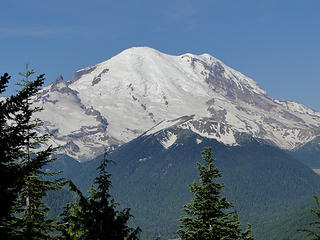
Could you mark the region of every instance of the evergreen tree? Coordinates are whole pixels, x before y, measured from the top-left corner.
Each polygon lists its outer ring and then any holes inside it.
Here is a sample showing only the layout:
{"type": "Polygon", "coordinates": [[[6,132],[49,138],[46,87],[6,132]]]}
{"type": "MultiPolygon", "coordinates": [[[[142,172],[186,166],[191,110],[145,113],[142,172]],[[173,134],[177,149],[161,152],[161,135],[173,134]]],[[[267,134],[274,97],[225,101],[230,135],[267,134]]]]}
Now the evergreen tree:
{"type": "Polygon", "coordinates": [[[206,163],[202,164],[197,162],[197,167],[199,174],[199,183],[194,182],[189,186],[191,191],[194,195],[192,201],[184,206],[184,209],[187,214],[186,216],[180,218],[181,225],[178,231],[179,236],[184,240],[227,240],[250,239],[251,233],[246,231],[245,235],[241,233],[240,224],[237,213],[234,211],[230,211],[232,204],[226,200],[226,198],[221,196],[223,186],[224,185],[214,180],[221,177],[219,170],[215,167],[214,163],[215,159],[212,157],[211,148],[206,146],[202,152],[202,160],[206,163]]]}
{"type": "Polygon", "coordinates": [[[132,216],[130,214],[130,209],[124,209],[123,211],[119,211],[116,209],[117,205],[114,200],[110,195],[109,191],[111,186],[110,175],[105,169],[110,161],[106,159],[106,152],[104,158],[101,164],[98,168],[99,175],[95,179],[94,183],[90,190],[88,198],[84,197],[78,189],[70,182],[71,189],[77,193],[79,197],[77,202],[69,203],[62,215],[61,235],[61,239],[84,240],[84,239],[89,240],[125,240],[123,239],[132,240],[136,240],[140,231],[140,228],[133,229],[133,228],[127,226],[129,220],[132,216]]]}
{"type": "Polygon", "coordinates": [[[47,134],[41,134],[37,131],[43,123],[40,119],[34,117],[34,113],[43,110],[39,107],[32,107],[30,100],[38,92],[44,81],[44,75],[39,75],[34,82],[30,82],[29,78],[34,72],[28,70],[28,64],[25,73],[21,74],[24,77],[21,83],[22,89],[19,93],[24,97],[19,100],[19,111],[15,115],[15,121],[19,130],[23,136],[24,140],[18,160],[24,169],[24,176],[22,184],[22,188],[18,200],[17,212],[21,215],[18,222],[20,239],[52,239],[52,233],[56,230],[55,218],[47,218],[49,209],[42,201],[44,197],[48,195],[48,191],[61,189],[64,184],[63,179],[52,179],[53,175],[58,174],[55,172],[51,172],[43,169],[45,165],[53,161],[52,154],[55,149],[51,146],[46,147],[45,144],[51,135],[47,134]]]}
{"type": "Polygon", "coordinates": [[[314,196],[314,197],[316,204],[316,208],[312,209],[309,209],[308,212],[313,214],[316,218],[316,220],[308,224],[308,228],[298,229],[297,230],[297,231],[306,233],[307,236],[310,237],[311,240],[320,240],[320,205],[319,198],[316,196],[314,196]]]}
{"type": "Polygon", "coordinates": [[[72,181],[69,181],[70,191],[74,192],[73,198],[73,202],[68,203],[65,207],[64,211],[61,215],[61,220],[59,226],[59,230],[61,233],[58,239],[65,240],[81,240],[86,238],[87,232],[85,228],[85,213],[83,209],[89,208],[87,200],[73,183],[72,181]]]}
{"type": "Polygon", "coordinates": [[[34,113],[41,110],[41,108],[31,106],[31,98],[34,97],[44,83],[44,74],[40,75],[33,81],[29,81],[29,77],[35,72],[28,70],[28,65],[26,65],[26,72],[22,74],[24,78],[20,85],[22,88],[18,93],[1,102],[1,165],[4,172],[11,169],[15,174],[11,175],[12,186],[5,186],[7,191],[16,191],[11,196],[7,202],[10,206],[7,213],[5,221],[0,223],[2,230],[7,229],[7,239],[52,239],[52,234],[55,229],[54,219],[47,219],[48,207],[43,204],[42,200],[49,190],[57,190],[64,184],[62,179],[50,180],[55,173],[43,170],[44,165],[54,160],[51,156],[54,150],[53,146],[46,147],[45,144],[50,136],[46,134],[42,135],[37,131],[42,124],[40,119],[34,117],[34,113]]]}
{"type": "MultiPolygon", "coordinates": [[[[15,158],[23,141],[19,138],[17,130],[8,124],[8,121],[11,120],[11,115],[17,110],[10,107],[12,104],[12,98],[7,99],[5,98],[0,101],[0,184],[0,198],[1,202],[0,207],[0,235],[5,239],[13,239],[14,226],[13,225],[15,218],[12,213],[20,188],[19,188],[22,177],[21,169],[15,158]]],[[[10,77],[6,72],[1,78],[0,83],[0,92],[2,95],[5,91],[10,78],[10,77]]]]}
{"type": "Polygon", "coordinates": [[[243,234],[242,232],[242,239],[245,240],[254,240],[254,238],[252,234],[251,224],[248,223],[248,225],[246,230],[243,234]]]}

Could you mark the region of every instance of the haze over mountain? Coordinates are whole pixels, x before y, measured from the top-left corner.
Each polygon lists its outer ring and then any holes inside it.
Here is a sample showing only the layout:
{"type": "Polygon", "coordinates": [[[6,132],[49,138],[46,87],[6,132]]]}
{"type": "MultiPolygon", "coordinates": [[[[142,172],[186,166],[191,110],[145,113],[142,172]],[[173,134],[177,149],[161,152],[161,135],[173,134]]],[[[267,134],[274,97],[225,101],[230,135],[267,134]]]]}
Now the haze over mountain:
{"type": "Polygon", "coordinates": [[[283,149],[294,149],[312,140],[320,134],[320,113],[298,103],[272,99],[251,79],[232,69],[219,60],[208,54],[196,55],[187,53],[179,56],[168,55],[147,47],[138,47],[128,49],[106,61],[90,67],[77,71],[70,80],[65,82],[60,75],[52,84],[42,90],[34,102],[41,105],[45,108],[38,116],[45,121],[46,131],[55,133],[52,143],[62,146],[60,151],[80,161],[89,160],[102,153],[106,147],[116,147],[128,142],[142,134],[146,135],[162,133],[159,141],[165,149],[175,144],[177,138],[176,129],[188,129],[203,137],[215,139],[227,145],[237,145],[238,133],[246,133],[256,138],[260,138],[283,149]]]}

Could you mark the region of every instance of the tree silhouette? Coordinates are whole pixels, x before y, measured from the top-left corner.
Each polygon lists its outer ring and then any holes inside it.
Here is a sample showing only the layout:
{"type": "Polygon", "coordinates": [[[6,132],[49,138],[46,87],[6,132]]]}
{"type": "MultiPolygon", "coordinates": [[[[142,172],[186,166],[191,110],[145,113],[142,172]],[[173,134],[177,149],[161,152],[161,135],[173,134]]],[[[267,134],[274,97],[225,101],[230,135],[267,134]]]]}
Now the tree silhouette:
{"type": "Polygon", "coordinates": [[[317,219],[312,222],[310,222],[307,226],[307,228],[297,229],[297,231],[306,233],[307,236],[310,237],[311,240],[320,240],[320,205],[319,198],[316,196],[314,196],[315,201],[316,205],[316,208],[310,209],[307,211],[310,213],[314,215],[315,215],[316,218],[317,219]]]}
{"type": "Polygon", "coordinates": [[[248,229],[245,233],[241,233],[240,223],[236,212],[230,210],[233,204],[229,202],[222,195],[223,184],[215,181],[222,176],[214,164],[215,159],[212,156],[211,147],[206,147],[202,152],[202,159],[205,163],[204,164],[197,162],[197,167],[199,174],[199,183],[193,182],[189,187],[194,196],[191,202],[184,206],[184,210],[187,215],[180,218],[181,226],[177,233],[184,240],[223,240],[221,239],[230,240],[245,239],[249,240],[253,239],[250,227],[248,229]]]}
{"type": "Polygon", "coordinates": [[[95,179],[94,183],[89,192],[89,195],[86,199],[73,183],[70,182],[71,189],[78,194],[78,200],[68,204],[62,216],[61,239],[67,239],[80,240],[84,239],[91,240],[125,240],[123,239],[132,240],[136,240],[141,230],[138,228],[134,229],[128,226],[128,222],[131,218],[130,209],[127,208],[121,211],[116,210],[117,205],[114,200],[110,195],[109,191],[111,186],[110,175],[106,170],[107,166],[110,162],[106,157],[106,153],[105,152],[103,160],[97,169],[99,174],[95,179]]]}
{"type": "MultiPolygon", "coordinates": [[[[1,216],[0,231],[6,235],[6,239],[51,239],[56,227],[54,218],[47,218],[49,208],[42,203],[43,197],[47,195],[48,191],[60,189],[64,183],[64,179],[50,179],[57,173],[43,170],[45,165],[54,160],[51,156],[54,150],[53,146],[46,146],[49,134],[40,134],[38,130],[42,125],[42,121],[34,116],[34,113],[43,110],[39,107],[33,107],[30,100],[37,94],[44,82],[44,74],[40,75],[34,80],[30,82],[29,77],[35,72],[28,69],[28,65],[26,65],[26,71],[22,74],[23,78],[19,85],[21,88],[16,95],[14,95],[1,101],[0,105],[1,157],[0,171],[5,174],[0,176],[9,179],[4,179],[5,184],[1,186],[1,190],[8,198],[4,198],[4,204],[9,207],[5,211],[1,208],[1,216]]],[[[3,93],[6,84],[10,78],[7,73],[1,77],[0,89],[3,93]]]]}

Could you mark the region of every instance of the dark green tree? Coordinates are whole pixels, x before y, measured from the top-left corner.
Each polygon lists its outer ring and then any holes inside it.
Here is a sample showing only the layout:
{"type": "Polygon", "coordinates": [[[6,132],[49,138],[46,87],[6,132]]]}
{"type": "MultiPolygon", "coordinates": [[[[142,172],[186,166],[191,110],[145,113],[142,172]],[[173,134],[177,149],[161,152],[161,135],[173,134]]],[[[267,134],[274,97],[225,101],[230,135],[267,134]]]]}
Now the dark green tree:
{"type": "MultiPolygon", "coordinates": [[[[13,233],[15,229],[12,223],[16,220],[12,214],[18,195],[18,193],[21,188],[21,180],[23,176],[20,165],[16,162],[16,157],[24,140],[19,137],[19,133],[14,126],[12,126],[7,122],[11,121],[11,116],[18,110],[12,107],[13,98],[3,98],[0,102],[0,184],[0,198],[1,202],[0,207],[0,235],[5,239],[12,239],[14,235],[13,233]]],[[[2,95],[5,91],[10,78],[10,77],[6,72],[1,78],[0,83],[0,92],[2,95]]]]}
{"type": "Polygon", "coordinates": [[[188,214],[180,218],[181,225],[177,233],[184,240],[225,240],[250,239],[251,234],[250,229],[244,233],[241,233],[240,223],[236,212],[230,210],[232,207],[232,203],[228,202],[222,195],[223,184],[215,181],[222,176],[214,164],[215,159],[212,156],[211,147],[206,147],[202,152],[202,159],[205,163],[204,164],[197,162],[197,167],[199,174],[199,183],[193,182],[189,187],[194,196],[191,202],[184,206],[184,211],[188,214]]]}
{"type": "Polygon", "coordinates": [[[76,192],[78,196],[78,200],[68,204],[62,216],[61,229],[61,239],[84,240],[125,240],[134,240],[138,239],[138,235],[141,230],[138,228],[134,229],[128,226],[128,222],[131,218],[130,209],[127,208],[121,211],[116,210],[117,205],[114,200],[110,195],[109,191],[111,186],[110,175],[106,170],[107,166],[110,161],[106,159],[106,154],[105,152],[103,160],[97,170],[99,174],[95,179],[94,183],[89,192],[89,196],[87,198],[83,196],[81,192],[77,189],[75,185],[70,182],[70,184],[72,191],[76,192]]]}
{"type": "MultiPolygon", "coordinates": [[[[53,219],[46,218],[49,208],[42,203],[43,197],[47,195],[48,191],[60,189],[64,183],[63,179],[52,179],[56,172],[44,171],[43,169],[45,165],[54,160],[51,156],[55,148],[46,145],[49,135],[39,133],[42,121],[33,115],[42,109],[39,107],[33,107],[30,100],[37,94],[44,82],[44,74],[40,75],[33,81],[29,81],[29,77],[35,72],[28,70],[28,65],[26,65],[26,72],[22,74],[24,77],[20,84],[21,88],[16,95],[14,95],[1,102],[1,148],[3,143],[5,144],[1,150],[1,164],[4,171],[10,171],[16,173],[11,176],[12,180],[12,185],[3,187],[8,191],[16,191],[9,197],[7,203],[11,205],[6,214],[5,221],[0,223],[0,228],[9,230],[7,239],[51,239],[56,226],[53,219]]],[[[4,77],[8,78],[5,73],[4,77]]]]}
{"type": "Polygon", "coordinates": [[[316,218],[317,219],[307,225],[307,228],[297,229],[297,231],[306,233],[307,236],[312,240],[320,240],[320,205],[319,198],[316,196],[314,196],[315,201],[316,203],[316,207],[312,209],[308,209],[308,212],[312,214],[313,214],[316,218]]]}
{"type": "Polygon", "coordinates": [[[43,109],[39,107],[32,107],[31,100],[37,93],[44,82],[44,74],[37,77],[35,81],[29,81],[29,78],[35,71],[29,71],[27,64],[26,72],[21,74],[23,78],[20,85],[23,89],[18,92],[23,97],[18,100],[19,111],[14,115],[16,124],[24,140],[18,160],[24,170],[24,176],[22,184],[22,188],[18,200],[18,206],[16,209],[20,216],[17,224],[19,227],[19,233],[20,239],[52,239],[52,234],[56,229],[55,218],[47,218],[49,209],[42,201],[49,191],[61,189],[64,184],[64,179],[54,179],[53,176],[58,172],[53,172],[43,169],[47,164],[53,161],[52,155],[55,149],[51,145],[47,147],[47,143],[50,136],[49,134],[40,134],[39,129],[43,123],[40,119],[34,116],[35,113],[43,109]]]}
{"type": "Polygon", "coordinates": [[[254,240],[254,235],[253,237],[251,225],[249,222],[246,230],[243,234],[242,232],[242,238],[240,239],[245,240],[254,240]]]}

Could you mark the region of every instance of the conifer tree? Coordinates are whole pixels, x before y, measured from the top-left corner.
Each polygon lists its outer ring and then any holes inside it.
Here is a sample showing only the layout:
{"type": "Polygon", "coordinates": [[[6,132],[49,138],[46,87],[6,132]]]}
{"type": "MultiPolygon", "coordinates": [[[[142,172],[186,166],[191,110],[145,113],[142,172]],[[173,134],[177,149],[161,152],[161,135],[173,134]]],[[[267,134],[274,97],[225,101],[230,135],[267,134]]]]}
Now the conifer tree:
{"type": "Polygon", "coordinates": [[[109,191],[111,186],[110,175],[105,169],[110,161],[106,159],[106,152],[102,162],[97,169],[99,174],[95,179],[94,183],[89,192],[89,197],[84,197],[74,184],[70,182],[71,189],[77,193],[79,197],[78,202],[69,203],[65,209],[64,213],[62,215],[61,239],[84,240],[125,240],[137,240],[140,228],[134,229],[128,226],[128,222],[131,217],[130,210],[127,208],[121,211],[116,210],[117,205],[114,200],[110,195],[109,191]]]}
{"type": "Polygon", "coordinates": [[[34,97],[44,83],[44,74],[40,75],[33,81],[29,81],[29,77],[35,72],[29,70],[27,64],[26,72],[22,74],[24,78],[21,82],[21,90],[15,95],[8,98],[1,103],[1,142],[4,146],[1,152],[2,157],[1,161],[3,169],[11,167],[16,174],[12,175],[12,186],[7,186],[7,191],[15,190],[15,192],[10,199],[11,207],[8,212],[5,221],[0,223],[0,228],[9,230],[7,239],[52,239],[52,234],[55,229],[54,219],[48,219],[47,215],[49,208],[42,203],[43,196],[46,196],[49,190],[57,190],[64,184],[63,179],[49,180],[56,173],[42,170],[44,166],[53,160],[51,156],[54,150],[53,146],[46,147],[45,144],[49,138],[49,134],[41,134],[37,131],[42,124],[41,120],[34,117],[34,113],[41,110],[41,108],[31,106],[31,98],[34,97]],[[6,131],[5,134],[2,130],[6,131]]]}
{"type": "Polygon", "coordinates": [[[320,240],[320,202],[318,197],[316,196],[314,196],[314,197],[316,204],[316,208],[310,209],[309,208],[308,212],[313,214],[316,218],[317,219],[307,225],[309,227],[307,228],[297,229],[297,231],[306,233],[310,240],[320,240]]]}
{"type": "Polygon", "coordinates": [[[231,211],[232,204],[226,200],[226,198],[222,196],[222,191],[223,185],[215,180],[221,177],[219,170],[215,167],[214,163],[215,159],[212,157],[211,148],[206,146],[202,152],[202,160],[206,163],[202,164],[197,161],[197,167],[199,174],[199,183],[193,182],[189,187],[194,196],[191,202],[184,206],[184,210],[187,215],[180,218],[181,225],[178,234],[183,240],[225,240],[250,239],[251,233],[243,234],[241,233],[240,224],[237,213],[235,211],[231,211]]]}
{"type": "Polygon", "coordinates": [[[24,140],[18,160],[24,170],[24,175],[21,192],[19,194],[17,211],[21,217],[19,219],[17,223],[19,227],[19,233],[20,239],[51,239],[56,227],[55,218],[47,218],[49,209],[42,201],[50,190],[59,190],[64,184],[63,179],[51,179],[57,172],[51,172],[43,169],[45,165],[53,161],[52,155],[55,149],[51,146],[44,146],[50,136],[49,134],[40,134],[37,130],[43,124],[41,120],[34,117],[34,113],[43,110],[39,107],[32,107],[30,102],[42,85],[44,81],[44,74],[38,76],[35,81],[29,81],[29,77],[35,72],[28,69],[28,65],[26,65],[26,72],[21,74],[23,78],[21,82],[22,90],[18,93],[23,97],[18,100],[19,111],[15,115],[16,128],[18,127],[24,140]]]}
{"type": "MultiPolygon", "coordinates": [[[[20,188],[19,188],[22,176],[21,169],[19,165],[16,161],[15,157],[19,151],[19,148],[22,142],[18,135],[16,129],[8,124],[12,114],[17,110],[10,107],[12,99],[3,98],[0,102],[0,184],[0,198],[1,202],[0,207],[0,235],[5,239],[13,239],[14,226],[13,225],[15,218],[12,213],[18,194],[20,188]]],[[[6,73],[1,76],[0,85],[0,94],[3,94],[11,77],[6,73]]]]}
{"type": "Polygon", "coordinates": [[[242,240],[254,240],[254,236],[252,234],[252,230],[251,225],[249,222],[246,230],[243,234],[242,232],[242,240]]]}

